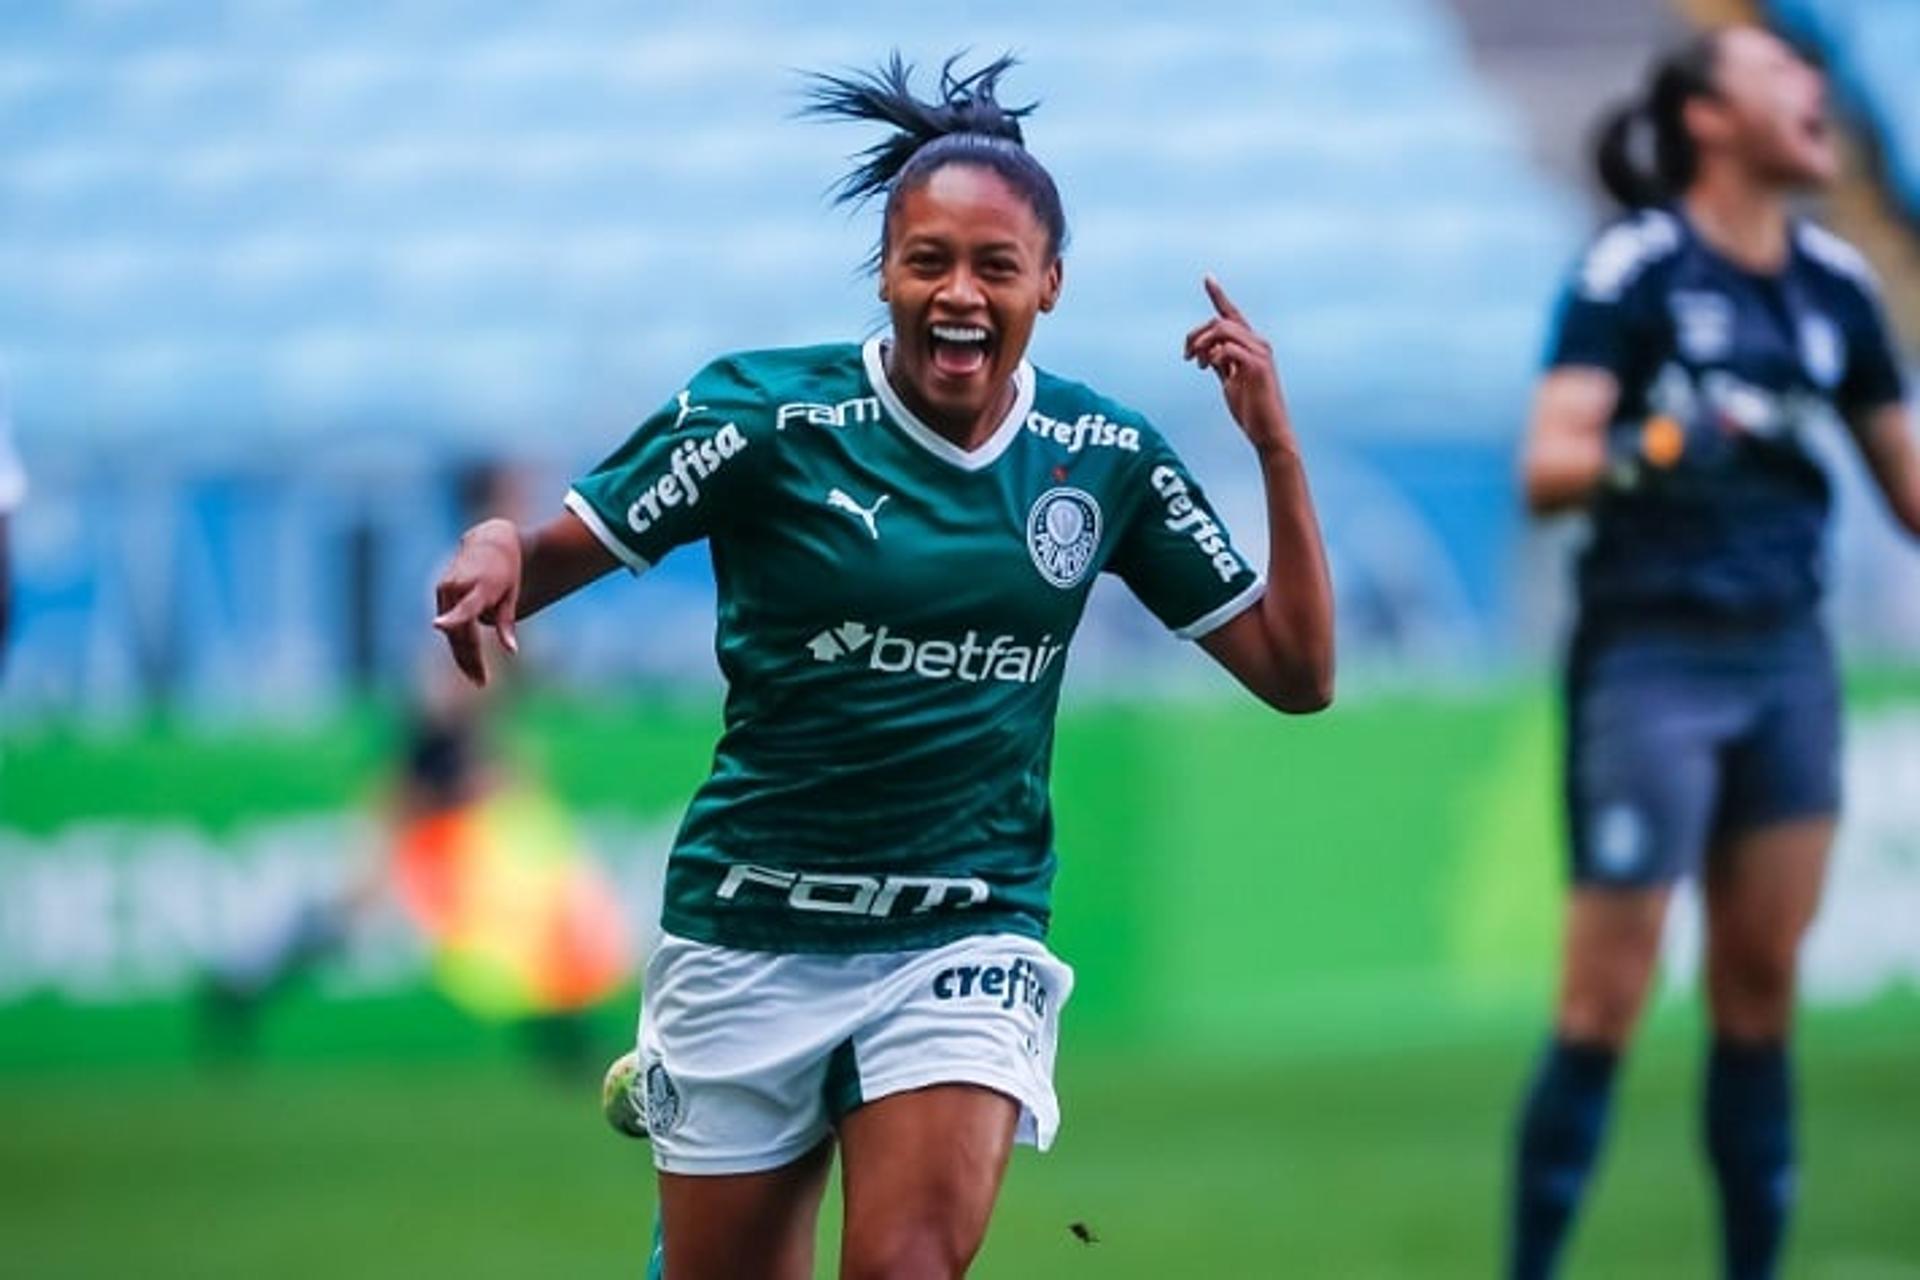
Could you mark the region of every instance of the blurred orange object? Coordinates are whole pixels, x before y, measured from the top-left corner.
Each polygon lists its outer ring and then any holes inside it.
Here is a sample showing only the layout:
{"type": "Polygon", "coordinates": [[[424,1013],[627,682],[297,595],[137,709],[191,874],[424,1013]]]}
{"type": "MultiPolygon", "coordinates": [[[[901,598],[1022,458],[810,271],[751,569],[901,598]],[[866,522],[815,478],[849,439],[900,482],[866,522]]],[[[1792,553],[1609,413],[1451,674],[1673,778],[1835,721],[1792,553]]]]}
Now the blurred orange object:
{"type": "Polygon", "coordinates": [[[592,1005],[617,990],[629,976],[633,960],[629,931],[613,886],[586,849],[560,806],[541,789],[523,783],[501,787],[460,806],[420,815],[402,824],[395,839],[395,884],[404,907],[434,947],[434,977],[458,1005],[484,1017],[507,1018],[566,1012],[592,1005]]]}
{"type": "Polygon", "coordinates": [[[1680,423],[1670,416],[1660,415],[1647,420],[1642,433],[1642,451],[1647,460],[1656,467],[1669,468],[1676,464],[1685,450],[1685,432],[1680,423]]]}

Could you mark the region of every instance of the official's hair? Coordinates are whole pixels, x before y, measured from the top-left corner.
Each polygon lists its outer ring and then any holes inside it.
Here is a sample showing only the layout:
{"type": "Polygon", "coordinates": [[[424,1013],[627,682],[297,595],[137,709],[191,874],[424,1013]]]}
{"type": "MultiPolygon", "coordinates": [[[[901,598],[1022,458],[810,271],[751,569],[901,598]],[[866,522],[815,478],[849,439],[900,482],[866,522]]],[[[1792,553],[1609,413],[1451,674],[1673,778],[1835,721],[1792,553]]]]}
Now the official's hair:
{"type": "Polygon", "coordinates": [[[1698,171],[1698,146],[1686,126],[1685,107],[1693,99],[1718,95],[1715,81],[1721,32],[1711,30],[1658,57],[1651,68],[1643,92],[1603,115],[1595,134],[1594,165],[1601,186],[1617,201],[1628,209],[1660,204],[1677,198],[1692,181],[1698,171]]]}
{"type": "Polygon", "coordinates": [[[1021,122],[1036,108],[1034,103],[1009,107],[996,97],[1001,76],[1017,62],[1009,53],[963,75],[956,70],[961,54],[942,64],[934,100],[922,100],[912,89],[913,67],[897,51],[876,71],[810,75],[802,114],[821,118],[881,123],[892,127],[891,135],[854,156],[855,166],[834,188],[836,202],[857,204],[883,193],[885,198],[881,243],[873,261],[880,262],[899,200],[948,164],[967,164],[988,168],[1000,176],[1029,204],[1047,234],[1049,254],[1057,256],[1065,249],[1067,230],[1059,192],[1050,174],[1025,148],[1021,122]]]}

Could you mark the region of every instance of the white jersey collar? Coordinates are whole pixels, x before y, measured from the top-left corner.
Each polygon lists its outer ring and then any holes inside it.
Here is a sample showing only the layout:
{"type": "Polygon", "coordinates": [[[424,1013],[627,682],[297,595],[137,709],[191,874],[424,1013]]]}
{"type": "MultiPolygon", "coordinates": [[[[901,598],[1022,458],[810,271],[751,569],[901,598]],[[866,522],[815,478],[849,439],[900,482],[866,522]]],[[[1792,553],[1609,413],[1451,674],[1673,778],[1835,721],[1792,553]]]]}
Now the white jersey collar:
{"type": "Polygon", "coordinates": [[[1004,453],[1018,435],[1031,410],[1035,391],[1035,378],[1031,364],[1023,358],[1014,372],[1015,399],[1006,417],[988,438],[971,450],[962,449],[920,420],[906,405],[887,377],[882,351],[884,335],[875,335],[865,342],[862,353],[867,377],[885,412],[910,439],[943,461],[967,471],[977,471],[990,465],[1004,453]]]}

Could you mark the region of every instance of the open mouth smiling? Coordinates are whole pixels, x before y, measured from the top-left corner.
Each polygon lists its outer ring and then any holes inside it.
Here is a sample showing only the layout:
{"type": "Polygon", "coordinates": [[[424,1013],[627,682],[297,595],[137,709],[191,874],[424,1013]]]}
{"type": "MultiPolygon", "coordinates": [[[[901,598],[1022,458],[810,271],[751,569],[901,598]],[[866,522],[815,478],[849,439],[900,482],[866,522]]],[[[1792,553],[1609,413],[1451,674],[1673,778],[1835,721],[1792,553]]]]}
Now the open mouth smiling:
{"type": "Polygon", "coordinates": [[[955,378],[971,377],[987,366],[992,351],[992,334],[987,328],[977,325],[937,323],[930,326],[928,347],[933,367],[940,374],[955,378]]]}

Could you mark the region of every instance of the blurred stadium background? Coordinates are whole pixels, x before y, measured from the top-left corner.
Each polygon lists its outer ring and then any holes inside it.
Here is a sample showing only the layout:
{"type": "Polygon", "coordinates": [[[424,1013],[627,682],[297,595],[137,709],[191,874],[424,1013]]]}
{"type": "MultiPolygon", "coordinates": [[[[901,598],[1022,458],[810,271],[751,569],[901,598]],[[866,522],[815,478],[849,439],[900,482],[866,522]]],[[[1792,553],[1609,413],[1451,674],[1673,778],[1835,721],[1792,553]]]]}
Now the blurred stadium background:
{"type": "MultiPolygon", "coordinates": [[[[1342,616],[1343,702],[1329,718],[1292,724],[1257,713],[1123,595],[1103,587],[1076,651],[1056,770],[1061,847],[1057,946],[1082,972],[1062,1057],[1067,1130],[1055,1155],[1019,1158],[979,1275],[1483,1276],[1493,1271],[1506,1112],[1543,1027],[1560,877],[1551,671],[1569,532],[1523,526],[1511,463],[1556,283],[1599,214],[1583,181],[1583,128],[1687,22],[1755,14],[1752,5],[1624,0],[1228,0],[1188,15],[1145,3],[955,4],[436,0],[67,0],[0,7],[0,357],[32,492],[11,520],[14,619],[0,709],[0,1274],[24,1276],[637,1275],[652,1208],[645,1152],[601,1130],[590,1081],[529,1071],[522,1050],[531,998],[468,999],[390,900],[346,919],[245,1040],[208,1058],[208,975],[290,934],[379,862],[418,707],[443,700],[426,622],[429,577],[482,494],[533,515],[712,352],[863,335],[884,318],[859,267],[878,228],[824,202],[859,134],[794,122],[795,69],[868,64],[894,45],[926,64],[955,49],[1020,51],[1012,91],[1044,100],[1028,140],[1061,181],[1073,230],[1065,303],[1037,333],[1035,359],[1140,405],[1180,444],[1249,541],[1259,492],[1211,384],[1176,359],[1212,269],[1275,340],[1331,541],[1342,616]]],[[[1847,820],[1824,916],[1809,949],[1807,1192],[1792,1274],[1865,1280],[1920,1274],[1920,556],[1897,542],[1840,449],[1836,613],[1852,671],[1847,820]]],[[[605,582],[528,628],[525,669],[489,730],[516,774],[568,808],[643,948],[661,855],[719,723],[705,558],[683,551],[637,586],[605,582]]],[[[1849,175],[1820,211],[1875,259],[1909,345],[1920,336],[1920,7],[1910,0],[1780,0],[1767,10],[1829,58],[1850,133],[1849,175]]],[[[1692,924],[1681,912],[1666,980],[1574,1274],[1702,1276],[1710,1265],[1707,1188],[1695,1158],[1692,924]]],[[[611,1057],[634,1017],[627,983],[574,1029],[611,1057]]]]}

